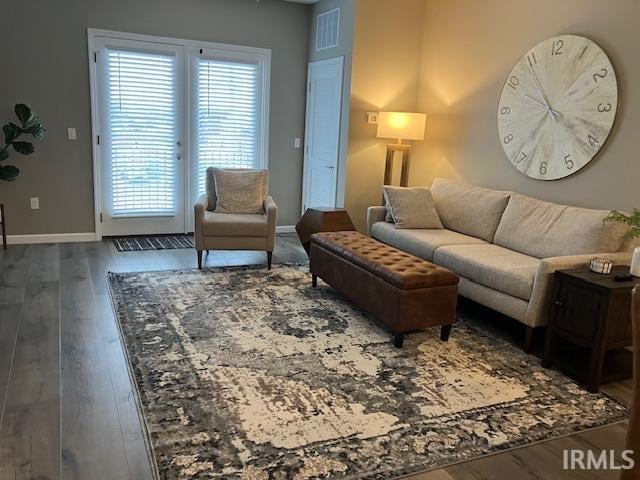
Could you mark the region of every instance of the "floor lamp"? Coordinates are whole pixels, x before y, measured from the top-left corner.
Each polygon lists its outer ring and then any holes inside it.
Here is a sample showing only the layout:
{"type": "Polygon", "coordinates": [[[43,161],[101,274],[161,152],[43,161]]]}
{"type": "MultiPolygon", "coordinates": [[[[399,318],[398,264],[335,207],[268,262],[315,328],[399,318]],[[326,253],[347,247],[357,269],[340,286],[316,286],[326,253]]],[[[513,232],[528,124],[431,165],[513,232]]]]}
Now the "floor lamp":
{"type": "Polygon", "coordinates": [[[411,145],[402,143],[403,140],[423,140],[424,136],[426,120],[426,114],[420,113],[398,112],[380,112],[378,121],[377,138],[393,138],[397,139],[397,144],[387,144],[385,171],[384,176],[384,185],[393,185],[394,162],[396,152],[400,152],[402,156],[402,161],[399,185],[406,187],[408,183],[409,165],[411,145]]]}

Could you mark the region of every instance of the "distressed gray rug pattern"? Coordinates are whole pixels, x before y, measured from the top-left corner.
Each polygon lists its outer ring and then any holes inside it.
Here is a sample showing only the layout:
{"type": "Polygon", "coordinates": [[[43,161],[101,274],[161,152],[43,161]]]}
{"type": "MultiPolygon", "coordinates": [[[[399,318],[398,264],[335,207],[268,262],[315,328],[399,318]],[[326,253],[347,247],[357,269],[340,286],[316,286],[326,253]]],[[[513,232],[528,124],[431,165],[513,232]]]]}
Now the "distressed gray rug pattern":
{"type": "Polygon", "coordinates": [[[542,370],[537,359],[462,322],[454,327],[449,343],[440,342],[437,329],[408,336],[403,350],[392,347],[390,335],[324,284],[313,289],[305,266],[277,266],[271,271],[250,267],[196,271],[174,271],[109,275],[109,283],[161,479],[305,480],[320,478],[389,479],[626,419],[627,409],[604,395],[590,394],[558,372],[542,370]]]}

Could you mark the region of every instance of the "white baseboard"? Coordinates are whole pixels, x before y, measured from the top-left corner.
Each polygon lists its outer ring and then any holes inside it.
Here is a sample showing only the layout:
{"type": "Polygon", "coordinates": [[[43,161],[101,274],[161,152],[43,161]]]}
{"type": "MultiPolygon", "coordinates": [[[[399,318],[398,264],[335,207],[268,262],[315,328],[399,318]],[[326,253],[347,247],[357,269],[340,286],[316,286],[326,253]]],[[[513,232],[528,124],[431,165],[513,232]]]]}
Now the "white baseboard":
{"type": "Polygon", "coordinates": [[[7,235],[7,243],[12,245],[19,244],[32,244],[55,243],[82,242],[89,242],[96,241],[96,234],[93,232],[89,232],[85,233],[71,233],[49,234],[38,234],[16,235],[7,235]]]}
{"type": "MultiPolygon", "coordinates": [[[[46,234],[7,235],[7,243],[11,245],[20,244],[33,244],[56,243],[83,242],[92,242],[97,240],[95,232],[88,232],[86,233],[70,233],[46,234]]],[[[276,226],[276,233],[295,233],[295,226],[285,225],[287,226],[276,226]]]]}

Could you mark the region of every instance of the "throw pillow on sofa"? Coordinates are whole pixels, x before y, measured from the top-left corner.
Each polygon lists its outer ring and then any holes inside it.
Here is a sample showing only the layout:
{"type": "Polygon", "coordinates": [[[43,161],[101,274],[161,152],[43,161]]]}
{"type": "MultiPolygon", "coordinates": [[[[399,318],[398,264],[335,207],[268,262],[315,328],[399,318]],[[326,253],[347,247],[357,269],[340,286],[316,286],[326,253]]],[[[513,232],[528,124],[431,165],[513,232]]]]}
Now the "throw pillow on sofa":
{"type": "Polygon", "coordinates": [[[413,187],[409,188],[403,187],[384,186],[384,196],[396,228],[403,228],[442,229],[443,227],[437,212],[432,198],[430,189],[425,187],[413,187]]]}
{"type": "Polygon", "coordinates": [[[239,214],[257,214],[264,213],[264,204],[267,194],[268,171],[264,170],[235,170],[213,169],[215,184],[216,203],[215,204],[215,213],[239,214]]]}
{"type": "Polygon", "coordinates": [[[456,182],[451,180],[438,178],[434,180],[431,188],[436,209],[445,228],[493,243],[495,234],[510,197],[510,192],[498,191],[456,182]]]}

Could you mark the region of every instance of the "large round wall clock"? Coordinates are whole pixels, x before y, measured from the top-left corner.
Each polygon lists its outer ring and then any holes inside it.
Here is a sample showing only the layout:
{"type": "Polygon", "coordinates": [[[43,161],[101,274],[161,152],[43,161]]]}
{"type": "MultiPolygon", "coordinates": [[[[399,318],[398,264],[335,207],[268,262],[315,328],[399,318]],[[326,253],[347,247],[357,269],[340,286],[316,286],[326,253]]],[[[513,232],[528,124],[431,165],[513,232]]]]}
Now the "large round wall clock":
{"type": "Polygon", "coordinates": [[[522,173],[533,178],[543,180],[556,180],[575,173],[587,165],[603,146],[613,126],[618,104],[618,89],[616,76],[612,64],[602,49],[592,41],[584,37],[572,35],[560,35],[545,40],[528,51],[517,63],[507,77],[501,94],[497,112],[499,140],[511,163],[522,173]]]}

